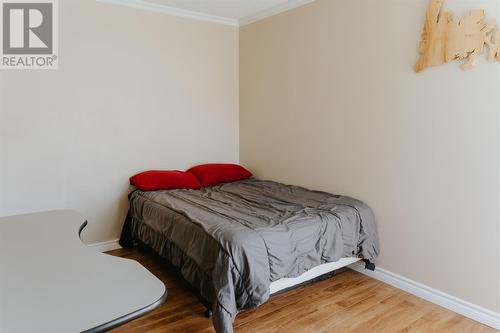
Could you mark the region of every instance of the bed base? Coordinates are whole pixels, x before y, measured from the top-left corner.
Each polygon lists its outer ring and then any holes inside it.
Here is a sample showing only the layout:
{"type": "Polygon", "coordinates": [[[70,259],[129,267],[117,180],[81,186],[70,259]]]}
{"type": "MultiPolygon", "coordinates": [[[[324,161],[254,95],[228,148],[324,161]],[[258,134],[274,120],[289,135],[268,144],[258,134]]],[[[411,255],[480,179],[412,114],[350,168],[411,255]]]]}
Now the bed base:
{"type": "MultiPolygon", "coordinates": [[[[312,279],[298,284],[293,286],[282,289],[272,294],[271,296],[279,295],[298,288],[309,285],[332,278],[335,274],[335,271],[332,271],[319,276],[312,279]]],[[[210,306],[205,305],[206,309],[207,308],[205,312],[204,311],[204,316],[207,318],[211,318],[212,314],[212,311],[210,306]]]]}
{"type": "MultiPolygon", "coordinates": [[[[365,269],[373,271],[375,270],[375,264],[366,259],[350,257],[351,258],[343,258],[338,261],[324,264],[315,267],[296,278],[284,278],[271,283],[270,290],[271,295],[277,295],[308,285],[331,278],[335,275],[335,271],[341,268],[362,260],[365,264],[365,269]]],[[[211,305],[205,304],[207,309],[204,313],[204,317],[210,318],[212,315],[211,305]]]]}
{"type": "Polygon", "coordinates": [[[345,257],[347,258],[342,258],[335,262],[331,262],[319,265],[305,272],[301,275],[297,277],[293,278],[283,278],[278,280],[271,283],[270,288],[270,294],[275,294],[283,290],[288,290],[294,287],[302,285],[303,283],[314,282],[314,280],[324,275],[328,275],[336,270],[354,263],[362,259],[353,257],[345,257]]]}
{"type": "MultiPolygon", "coordinates": [[[[366,259],[351,257],[343,258],[335,262],[328,263],[317,266],[297,277],[293,278],[282,278],[270,284],[270,295],[276,295],[281,294],[289,291],[295,289],[331,278],[335,275],[335,271],[341,268],[362,260],[365,264],[365,269],[371,270],[375,270],[375,264],[366,259]]],[[[213,313],[212,310],[212,304],[203,298],[197,289],[185,280],[182,276],[179,269],[170,263],[168,259],[160,255],[147,245],[136,239],[134,246],[140,251],[145,251],[153,254],[165,261],[167,265],[168,270],[175,274],[183,281],[185,286],[193,292],[206,309],[203,314],[205,318],[211,318],[213,313]]]]}

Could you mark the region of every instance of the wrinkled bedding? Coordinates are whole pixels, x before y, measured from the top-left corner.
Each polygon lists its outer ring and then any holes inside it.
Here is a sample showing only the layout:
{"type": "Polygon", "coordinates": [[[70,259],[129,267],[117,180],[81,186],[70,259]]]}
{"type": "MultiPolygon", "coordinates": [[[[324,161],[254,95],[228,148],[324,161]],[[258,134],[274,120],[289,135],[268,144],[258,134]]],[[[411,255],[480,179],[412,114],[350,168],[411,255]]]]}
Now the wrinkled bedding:
{"type": "Polygon", "coordinates": [[[372,211],[368,206],[356,199],[263,180],[250,179],[196,190],[174,190],[149,192],[135,191],[130,195],[130,212],[122,234],[122,243],[135,239],[149,246],[179,269],[186,280],[196,288],[204,299],[212,305],[214,327],[218,333],[229,333],[233,331],[232,324],[239,310],[256,307],[268,300],[270,283],[285,277],[295,277],[320,264],[354,256],[370,260],[375,259],[379,252],[377,229],[372,211]]]}

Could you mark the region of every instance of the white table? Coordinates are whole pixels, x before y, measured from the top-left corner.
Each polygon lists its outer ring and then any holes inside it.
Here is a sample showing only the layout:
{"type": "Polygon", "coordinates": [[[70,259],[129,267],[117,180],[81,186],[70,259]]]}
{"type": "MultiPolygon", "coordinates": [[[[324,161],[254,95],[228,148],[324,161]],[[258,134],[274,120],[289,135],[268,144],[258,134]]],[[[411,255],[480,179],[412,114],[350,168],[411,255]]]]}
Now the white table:
{"type": "Polygon", "coordinates": [[[103,254],[89,248],[80,241],[79,234],[87,223],[83,217],[74,211],[53,211],[0,218],[0,332],[101,332],[115,327],[149,312],[163,303],[166,297],[166,289],[163,283],[136,261],[103,254]]]}

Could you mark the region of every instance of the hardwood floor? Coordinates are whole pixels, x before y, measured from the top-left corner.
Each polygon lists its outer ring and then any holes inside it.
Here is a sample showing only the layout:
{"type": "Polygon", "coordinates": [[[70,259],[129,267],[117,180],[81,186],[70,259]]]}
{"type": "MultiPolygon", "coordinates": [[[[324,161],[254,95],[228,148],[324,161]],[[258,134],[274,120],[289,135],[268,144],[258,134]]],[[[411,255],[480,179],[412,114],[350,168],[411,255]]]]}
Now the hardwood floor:
{"type": "MultiPolygon", "coordinates": [[[[239,314],[234,324],[235,333],[257,332],[261,333],[282,332],[292,333],[319,332],[337,333],[415,332],[428,333],[465,332],[476,333],[499,332],[486,326],[349,269],[344,269],[332,278],[274,296],[265,304],[253,310],[245,311],[239,314]]],[[[112,332],[190,332],[214,333],[211,321],[203,316],[205,309],[182,280],[167,268],[164,261],[150,252],[133,249],[124,249],[109,252],[109,254],[137,260],[164,282],[168,290],[167,302],[159,308],[147,315],[113,330],[112,332]]]]}

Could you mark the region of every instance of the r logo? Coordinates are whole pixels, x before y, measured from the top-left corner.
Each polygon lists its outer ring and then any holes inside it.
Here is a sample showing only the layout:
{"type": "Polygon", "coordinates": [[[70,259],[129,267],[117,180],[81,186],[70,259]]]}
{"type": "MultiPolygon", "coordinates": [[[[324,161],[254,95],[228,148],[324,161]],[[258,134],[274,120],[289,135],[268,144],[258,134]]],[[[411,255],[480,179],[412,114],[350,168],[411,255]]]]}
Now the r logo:
{"type": "Polygon", "coordinates": [[[53,54],[53,3],[15,3],[7,2],[3,4],[3,55],[30,54],[53,54]]]}
{"type": "Polygon", "coordinates": [[[0,69],[26,69],[30,70],[39,69],[58,69],[59,60],[58,53],[59,49],[58,36],[59,25],[58,24],[58,0],[0,0],[0,69]]]}

